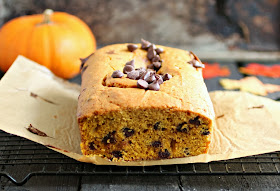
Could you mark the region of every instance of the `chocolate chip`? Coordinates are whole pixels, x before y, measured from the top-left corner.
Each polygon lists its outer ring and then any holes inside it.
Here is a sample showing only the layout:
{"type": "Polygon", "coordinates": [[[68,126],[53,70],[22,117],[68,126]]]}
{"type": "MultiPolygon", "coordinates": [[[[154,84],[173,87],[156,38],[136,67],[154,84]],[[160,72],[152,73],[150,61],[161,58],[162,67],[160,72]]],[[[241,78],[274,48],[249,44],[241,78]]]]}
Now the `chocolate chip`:
{"type": "Polygon", "coordinates": [[[81,70],[81,74],[85,73],[84,72],[88,67],[88,65],[84,65],[82,69],[81,70]]]}
{"type": "Polygon", "coordinates": [[[201,124],[199,120],[199,116],[198,116],[193,119],[189,120],[189,123],[197,126],[201,124]]]}
{"type": "Polygon", "coordinates": [[[159,91],[160,87],[159,83],[156,81],[152,82],[152,83],[148,85],[148,89],[150,90],[159,91]]]}
{"type": "Polygon", "coordinates": [[[161,62],[153,62],[153,65],[156,70],[158,70],[161,66],[161,62]]]}
{"type": "Polygon", "coordinates": [[[203,130],[202,135],[209,135],[210,133],[210,131],[208,130],[204,131],[203,130]]]}
{"type": "Polygon", "coordinates": [[[191,54],[193,56],[193,60],[189,61],[190,65],[191,63],[193,67],[198,68],[204,68],[205,66],[195,54],[191,51],[190,50],[190,56],[191,54]]]}
{"type": "Polygon", "coordinates": [[[148,51],[152,49],[153,50],[157,49],[156,48],[155,44],[151,44],[151,45],[148,49],[148,51]]]}
{"type": "Polygon", "coordinates": [[[126,74],[134,70],[134,67],[130,65],[126,65],[123,69],[123,73],[126,74]]]}
{"type": "Polygon", "coordinates": [[[139,78],[142,78],[140,77],[146,73],[146,69],[142,67],[136,69],[135,70],[139,72],[139,78]]]}
{"type": "Polygon", "coordinates": [[[164,131],[167,129],[165,128],[160,129],[163,131],[164,131]]]}
{"type": "MultiPolygon", "coordinates": [[[[147,71],[141,75],[140,78],[141,79],[145,80],[143,79],[145,78],[147,73],[149,72],[147,71]]],[[[147,70],[148,70],[148,69],[147,68],[147,70]]]]}
{"type": "Polygon", "coordinates": [[[205,65],[200,62],[196,60],[195,60],[193,64],[194,67],[197,68],[205,68],[205,65]]]}
{"type": "Polygon", "coordinates": [[[156,62],[160,61],[160,59],[159,55],[155,55],[152,59],[152,62],[156,62]]]}
{"type": "Polygon", "coordinates": [[[135,64],[135,60],[134,59],[130,61],[125,64],[126,65],[130,65],[134,67],[135,67],[134,62],[135,64]]]}
{"type": "Polygon", "coordinates": [[[133,129],[125,128],[123,130],[125,137],[129,137],[133,135],[135,131],[133,129]]]}
{"type": "Polygon", "coordinates": [[[114,78],[119,78],[123,77],[124,74],[119,70],[117,70],[113,72],[111,76],[114,78]]]}
{"type": "Polygon", "coordinates": [[[132,141],[127,142],[130,144],[132,144],[132,141]]]}
{"type": "Polygon", "coordinates": [[[163,79],[164,81],[169,80],[173,77],[169,74],[167,73],[163,75],[163,79]]]}
{"type": "Polygon", "coordinates": [[[169,151],[166,149],[164,150],[166,151],[160,151],[158,154],[159,158],[164,159],[168,158],[170,155],[169,151]]]}
{"type": "Polygon", "coordinates": [[[156,48],[155,50],[157,54],[160,54],[164,52],[165,51],[161,48],[156,48]]]}
{"type": "Polygon", "coordinates": [[[148,88],[148,84],[145,80],[139,79],[137,82],[137,87],[143,89],[147,89],[148,88]]]}
{"type": "Polygon", "coordinates": [[[134,44],[131,44],[127,45],[128,50],[131,52],[132,52],[138,48],[138,46],[134,44]]]}
{"type": "Polygon", "coordinates": [[[160,122],[156,122],[153,127],[154,127],[154,130],[158,130],[159,128],[160,122]]]}
{"type": "Polygon", "coordinates": [[[147,67],[147,69],[153,69],[154,71],[154,65],[153,64],[149,64],[147,67]]]}
{"type": "Polygon", "coordinates": [[[129,72],[127,75],[128,78],[131,79],[135,80],[140,78],[139,72],[134,70],[134,71],[129,72]]]}
{"type": "Polygon", "coordinates": [[[148,129],[144,129],[143,132],[144,133],[148,132],[148,129]]]}
{"type": "Polygon", "coordinates": [[[176,128],[177,131],[180,132],[188,133],[189,131],[189,127],[188,127],[186,122],[182,122],[184,123],[180,123],[176,128]]]}
{"type": "Polygon", "coordinates": [[[157,148],[161,146],[161,142],[159,141],[154,141],[152,144],[153,147],[157,148]]]}
{"type": "Polygon", "coordinates": [[[149,83],[151,83],[155,81],[156,80],[155,73],[150,71],[146,72],[146,74],[144,76],[144,80],[149,83]]]}
{"type": "Polygon", "coordinates": [[[163,79],[161,75],[157,74],[155,74],[155,77],[157,81],[159,84],[159,85],[163,83],[163,79]]]}
{"type": "Polygon", "coordinates": [[[152,60],[156,55],[156,51],[152,49],[149,49],[147,54],[147,58],[150,60],[152,60]]]}
{"type": "Polygon", "coordinates": [[[87,60],[95,53],[91,53],[90,55],[85,58],[80,58],[81,64],[80,69],[82,69],[87,60]]]}
{"type": "Polygon", "coordinates": [[[94,142],[90,142],[89,145],[89,149],[94,150],[96,149],[95,146],[94,142]]]}
{"type": "Polygon", "coordinates": [[[116,143],[115,135],[116,131],[113,131],[109,133],[102,139],[102,143],[104,143],[106,145],[113,143],[116,143]]]}
{"type": "Polygon", "coordinates": [[[141,68],[137,68],[134,70],[141,71],[145,71],[147,70],[143,67],[139,67],[141,68]]]}
{"type": "Polygon", "coordinates": [[[148,49],[152,44],[150,42],[143,39],[141,39],[141,48],[144,49],[148,49]]]}
{"type": "Polygon", "coordinates": [[[119,158],[123,156],[122,152],[120,151],[113,151],[112,154],[114,157],[119,158]]]}
{"type": "Polygon", "coordinates": [[[155,74],[157,72],[153,69],[151,69],[147,68],[147,72],[150,72],[155,74]]]}
{"type": "Polygon", "coordinates": [[[194,59],[188,62],[194,67],[197,68],[205,68],[205,65],[198,61],[194,59]]]}
{"type": "Polygon", "coordinates": [[[187,155],[191,154],[189,152],[189,148],[187,146],[184,150],[184,153],[187,155]]]}

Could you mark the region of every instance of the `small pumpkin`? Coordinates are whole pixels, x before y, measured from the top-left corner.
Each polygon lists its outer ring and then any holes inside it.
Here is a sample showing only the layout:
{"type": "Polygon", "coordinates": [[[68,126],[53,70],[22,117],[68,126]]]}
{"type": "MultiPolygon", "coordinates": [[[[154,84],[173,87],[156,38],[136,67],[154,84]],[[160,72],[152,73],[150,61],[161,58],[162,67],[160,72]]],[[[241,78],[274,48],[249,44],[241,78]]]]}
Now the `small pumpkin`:
{"type": "Polygon", "coordinates": [[[72,78],[80,72],[80,58],[84,58],[96,50],[96,40],[89,27],[81,20],[75,16],[62,12],[54,12],[48,8],[43,14],[39,14],[19,17],[10,21],[3,26],[0,31],[0,70],[6,72],[18,55],[22,55],[40,64],[45,66],[54,72],[58,76],[64,78],[72,78]]]}

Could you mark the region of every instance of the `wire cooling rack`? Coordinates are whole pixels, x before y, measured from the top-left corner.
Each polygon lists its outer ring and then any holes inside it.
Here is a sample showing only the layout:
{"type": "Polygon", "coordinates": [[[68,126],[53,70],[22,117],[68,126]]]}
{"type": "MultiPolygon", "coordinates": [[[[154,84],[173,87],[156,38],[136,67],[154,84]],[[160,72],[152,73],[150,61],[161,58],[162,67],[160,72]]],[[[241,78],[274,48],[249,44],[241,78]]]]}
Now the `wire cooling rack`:
{"type": "Polygon", "coordinates": [[[190,164],[160,166],[142,167],[128,167],[106,166],[100,166],[78,162],[63,155],[47,148],[41,145],[20,137],[16,136],[0,131],[0,169],[1,182],[4,177],[16,185],[23,185],[33,176],[47,176],[51,175],[76,176],[103,175],[280,175],[280,152],[277,152],[266,154],[237,159],[222,161],[208,163],[190,164]]]}

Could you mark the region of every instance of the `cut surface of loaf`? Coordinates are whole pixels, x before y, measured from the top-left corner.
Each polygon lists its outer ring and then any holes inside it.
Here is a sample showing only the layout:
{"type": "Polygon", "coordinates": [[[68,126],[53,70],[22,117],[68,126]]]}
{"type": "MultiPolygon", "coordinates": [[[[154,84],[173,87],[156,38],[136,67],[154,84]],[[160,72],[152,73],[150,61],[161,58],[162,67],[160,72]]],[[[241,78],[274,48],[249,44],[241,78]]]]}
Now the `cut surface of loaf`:
{"type": "Polygon", "coordinates": [[[146,89],[141,89],[137,84],[137,80],[129,79],[126,74],[119,78],[112,77],[112,73],[117,70],[123,71],[125,64],[134,59],[135,68],[146,67],[151,64],[151,59],[147,58],[147,50],[140,49],[141,45],[137,44],[139,48],[131,52],[127,47],[128,44],[117,44],[104,47],[92,54],[82,68],[82,86],[79,98],[77,115],[81,136],[81,149],[83,154],[89,156],[97,155],[115,161],[132,161],[166,159],[199,155],[207,152],[210,144],[214,115],[213,107],[202,77],[202,69],[194,67],[190,62],[197,57],[187,51],[156,45],[157,48],[162,48],[164,51],[160,54],[161,66],[155,73],[162,75],[168,73],[173,77],[159,85],[160,89],[157,91],[146,89]]]}

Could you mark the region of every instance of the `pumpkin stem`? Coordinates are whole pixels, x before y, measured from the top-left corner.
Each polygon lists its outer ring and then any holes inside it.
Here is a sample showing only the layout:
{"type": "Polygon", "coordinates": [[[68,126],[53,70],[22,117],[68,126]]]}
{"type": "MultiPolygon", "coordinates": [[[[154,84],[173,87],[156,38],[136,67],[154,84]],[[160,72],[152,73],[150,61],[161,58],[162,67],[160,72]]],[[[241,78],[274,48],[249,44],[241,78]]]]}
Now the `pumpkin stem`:
{"type": "Polygon", "coordinates": [[[43,13],[43,20],[42,24],[47,24],[51,23],[51,17],[53,13],[53,10],[49,9],[46,9],[43,13]]]}

